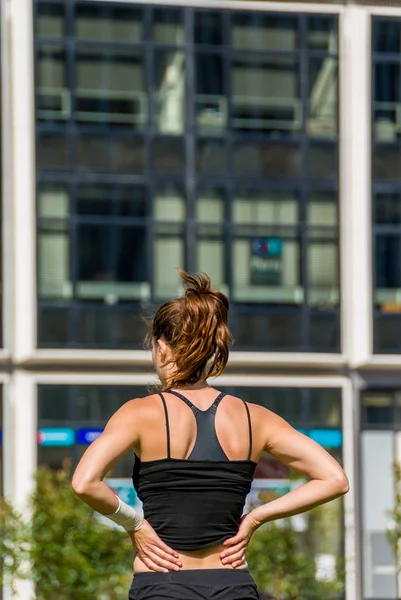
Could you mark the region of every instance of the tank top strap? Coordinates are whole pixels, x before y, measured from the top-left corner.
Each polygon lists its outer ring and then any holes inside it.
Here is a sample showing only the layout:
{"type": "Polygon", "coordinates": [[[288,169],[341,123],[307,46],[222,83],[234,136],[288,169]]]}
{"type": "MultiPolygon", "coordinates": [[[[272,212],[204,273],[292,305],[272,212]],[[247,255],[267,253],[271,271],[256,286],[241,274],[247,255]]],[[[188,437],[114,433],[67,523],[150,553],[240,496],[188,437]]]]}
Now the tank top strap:
{"type": "Polygon", "coordinates": [[[169,390],[165,390],[169,393],[174,395],[180,399],[185,403],[193,410],[197,408],[190,400],[178,392],[170,389],[169,390]]]}
{"type": "Polygon", "coordinates": [[[242,399],[243,402],[247,413],[249,432],[249,445],[248,460],[252,459],[251,458],[252,452],[252,446],[253,442],[252,435],[252,428],[250,414],[249,408],[246,402],[242,399]]]}
{"type": "Polygon", "coordinates": [[[158,393],[161,398],[163,404],[165,415],[166,432],[167,446],[167,458],[171,458],[170,437],[170,432],[169,419],[166,401],[162,393],[158,393]]]}

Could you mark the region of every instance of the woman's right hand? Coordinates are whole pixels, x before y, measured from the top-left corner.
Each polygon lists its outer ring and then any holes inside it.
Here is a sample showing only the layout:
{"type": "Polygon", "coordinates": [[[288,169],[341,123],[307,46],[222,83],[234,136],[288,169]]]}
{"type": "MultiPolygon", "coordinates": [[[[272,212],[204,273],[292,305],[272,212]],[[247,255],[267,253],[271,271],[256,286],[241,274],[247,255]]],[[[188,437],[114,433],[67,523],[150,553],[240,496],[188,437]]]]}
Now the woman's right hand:
{"type": "Polygon", "coordinates": [[[136,530],[129,533],[131,539],[137,554],[145,565],[153,571],[162,572],[179,571],[182,565],[178,553],[173,550],[162,541],[148,521],[144,520],[141,526],[136,530]]]}
{"type": "Polygon", "coordinates": [[[223,542],[224,550],[219,554],[223,565],[230,565],[234,568],[242,568],[246,562],[245,555],[248,544],[254,532],[261,524],[253,517],[252,512],[242,517],[237,534],[233,537],[223,542]]]}

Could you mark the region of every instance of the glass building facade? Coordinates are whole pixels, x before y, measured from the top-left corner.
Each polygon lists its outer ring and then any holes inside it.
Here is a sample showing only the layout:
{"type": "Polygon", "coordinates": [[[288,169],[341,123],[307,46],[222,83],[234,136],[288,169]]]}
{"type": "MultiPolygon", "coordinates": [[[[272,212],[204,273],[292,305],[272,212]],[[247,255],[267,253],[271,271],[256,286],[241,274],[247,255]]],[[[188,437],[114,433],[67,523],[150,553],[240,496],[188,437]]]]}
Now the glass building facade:
{"type": "Polygon", "coordinates": [[[299,15],[136,5],[36,2],[35,27],[38,268],[38,342],[41,347],[140,348],[144,329],[139,316],[143,309],[175,296],[180,286],[176,267],[209,273],[215,286],[228,294],[231,301],[231,324],[238,349],[338,352],[340,348],[338,154],[338,18],[334,16],[299,15]]]}
{"type": "MultiPolygon", "coordinates": [[[[401,68],[401,1],[390,7],[360,1],[228,3],[186,0],[180,3],[82,0],[19,0],[10,11],[0,2],[1,51],[0,354],[0,491],[23,510],[37,464],[58,468],[67,460],[73,465],[102,430],[109,416],[128,399],[145,394],[154,381],[149,354],[143,350],[144,316],[180,292],[177,268],[210,273],[213,285],[230,298],[230,324],[235,340],[228,367],[215,386],[275,411],[326,448],[345,466],[352,488],[345,497],[295,521],[308,551],[316,558],[317,576],[340,579],[339,597],[349,600],[395,600],[401,591],[395,558],[387,537],[396,498],[393,464],[401,460],[399,431],[401,376],[401,164],[400,160],[401,68]]],[[[295,476],[265,454],[259,463],[252,497],[288,489],[295,476]]],[[[127,456],[108,474],[110,481],[129,481],[133,456],[127,456]]],[[[23,583],[17,600],[34,597],[29,581],[23,583]]]]}

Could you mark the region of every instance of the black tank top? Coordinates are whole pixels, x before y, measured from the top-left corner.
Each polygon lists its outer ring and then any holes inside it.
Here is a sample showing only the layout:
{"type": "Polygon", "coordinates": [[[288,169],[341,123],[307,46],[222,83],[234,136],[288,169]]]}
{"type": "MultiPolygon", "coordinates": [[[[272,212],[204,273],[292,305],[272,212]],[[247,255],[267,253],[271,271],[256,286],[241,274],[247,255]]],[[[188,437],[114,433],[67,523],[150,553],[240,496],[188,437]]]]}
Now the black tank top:
{"type": "Polygon", "coordinates": [[[249,409],[244,400],[249,428],[249,452],[246,460],[229,460],[223,450],[218,440],[215,428],[215,417],[218,405],[226,394],[221,393],[206,411],[200,410],[181,394],[172,390],[166,390],[182,400],[191,408],[197,422],[197,435],[194,447],[187,459],[172,458],[170,451],[170,432],[168,412],[164,396],[160,394],[164,409],[166,422],[167,452],[166,458],[143,462],[136,455],[133,476],[134,487],[143,504],[144,516],[149,522],[163,541],[173,549],[185,551],[204,549],[218,544],[236,534],[243,511],[246,497],[250,490],[256,465],[250,458],[252,451],[252,433],[249,409]]]}

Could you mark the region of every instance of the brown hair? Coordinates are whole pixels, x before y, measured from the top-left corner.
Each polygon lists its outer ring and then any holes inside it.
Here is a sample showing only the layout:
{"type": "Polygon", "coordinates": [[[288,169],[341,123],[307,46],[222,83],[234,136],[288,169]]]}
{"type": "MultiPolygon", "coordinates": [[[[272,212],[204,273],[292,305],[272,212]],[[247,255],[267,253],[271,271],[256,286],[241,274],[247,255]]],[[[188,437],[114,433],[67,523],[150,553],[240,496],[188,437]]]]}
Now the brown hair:
{"type": "Polygon", "coordinates": [[[173,357],[171,361],[175,367],[172,373],[163,383],[163,389],[167,389],[181,385],[196,383],[202,377],[206,378],[218,376],[222,373],[228,361],[229,345],[233,340],[227,324],[229,304],[228,298],[221,292],[211,289],[211,281],[209,276],[204,273],[192,275],[178,269],[184,284],[185,293],[184,297],[169,301],[161,306],[156,312],[150,323],[148,337],[153,342],[161,338],[170,346],[173,357]]]}

